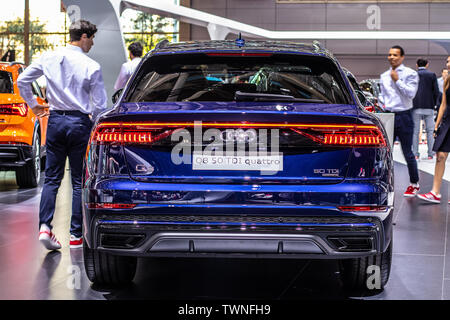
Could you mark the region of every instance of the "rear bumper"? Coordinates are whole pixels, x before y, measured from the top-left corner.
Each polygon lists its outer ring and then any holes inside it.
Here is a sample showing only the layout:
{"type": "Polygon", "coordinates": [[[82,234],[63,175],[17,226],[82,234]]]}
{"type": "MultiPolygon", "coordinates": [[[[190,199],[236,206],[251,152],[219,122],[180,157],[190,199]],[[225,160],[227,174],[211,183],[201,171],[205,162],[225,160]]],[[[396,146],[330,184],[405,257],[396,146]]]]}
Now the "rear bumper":
{"type": "Polygon", "coordinates": [[[4,169],[20,167],[25,165],[29,161],[32,159],[32,146],[26,145],[22,145],[6,144],[4,145],[0,145],[0,168],[4,169]]]}
{"type": "Polygon", "coordinates": [[[384,221],[376,217],[336,216],[321,217],[313,216],[282,216],[282,210],[279,214],[265,215],[194,215],[170,215],[120,213],[115,210],[98,210],[94,213],[89,211],[85,216],[85,238],[89,247],[114,254],[148,257],[157,256],[209,257],[280,258],[343,259],[374,255],[385,251],[391,240],[392,226],[392,208],[384,221]],[[89,222],[86,216],[91,217],[89,222]]]}
{"type": "Polygon", "coordinates": [[[10,142],[20,144],[20,143],[24,144],[31,145],[33,140],[33,135],[35,123],[31,121],[28,117],[10,116],[14,118],[7,124],[2,127],[0,131],[0,144],[5,144],[10,142]]]}

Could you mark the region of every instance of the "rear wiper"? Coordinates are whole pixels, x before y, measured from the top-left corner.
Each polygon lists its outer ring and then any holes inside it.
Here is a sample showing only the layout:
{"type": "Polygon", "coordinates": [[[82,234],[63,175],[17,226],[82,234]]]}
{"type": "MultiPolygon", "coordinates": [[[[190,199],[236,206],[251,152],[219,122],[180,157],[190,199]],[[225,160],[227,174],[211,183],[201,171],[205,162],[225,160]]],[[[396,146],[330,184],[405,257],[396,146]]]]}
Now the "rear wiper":
{"type": "Polygon", "coordinates": [[[296,98],[290,95],[273,94],[263,93],[255,93],[236,91],[235,94],[235,100],[238,101],[286,101],[299,102],[320,103],[324,103],[324,100],[316,99],[310,99],[296,98]]]}

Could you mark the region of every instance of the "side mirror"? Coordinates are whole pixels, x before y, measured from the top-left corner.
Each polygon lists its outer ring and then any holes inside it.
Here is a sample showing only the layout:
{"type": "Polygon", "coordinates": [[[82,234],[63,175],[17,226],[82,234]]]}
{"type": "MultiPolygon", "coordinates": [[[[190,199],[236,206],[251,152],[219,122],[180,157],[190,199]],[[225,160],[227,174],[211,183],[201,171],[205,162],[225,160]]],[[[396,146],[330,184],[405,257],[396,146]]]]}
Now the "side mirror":
{"type": "Polygon", "coordinates": [[[115,104],[122,93],[123,89],[123,88],[118,90],[113,94],[112,99],[112,103],[115,104]]]}

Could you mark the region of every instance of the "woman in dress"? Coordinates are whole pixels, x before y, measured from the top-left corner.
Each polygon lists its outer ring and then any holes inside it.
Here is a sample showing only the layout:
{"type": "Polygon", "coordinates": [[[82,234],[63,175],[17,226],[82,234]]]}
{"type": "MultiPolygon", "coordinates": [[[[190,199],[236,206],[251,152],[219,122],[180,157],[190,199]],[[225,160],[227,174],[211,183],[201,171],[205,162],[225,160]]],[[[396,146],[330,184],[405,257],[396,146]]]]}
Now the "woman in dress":
{"type": "MultiPolygon", "coordinates": [[[[425,194],[419,194],[418,197],[423,200],[434,203],[440,203],[441,199],[440,188],[441,190],[442,181],[445,169],[446,160],[450,151],[450,112],[448,112],[450,100],[450,77],[447,77],[444,83],[444,87],[441,105],[440,104],[439,112],[435,124],[435,128],[434,132],[435,140],[432,150],[436,152],[436,158],[435,171],[433,181],[433,186],[431,191],[425,194]]],[[[447,59],[447,67],[450,71],[450,55],[447,59]]]]}

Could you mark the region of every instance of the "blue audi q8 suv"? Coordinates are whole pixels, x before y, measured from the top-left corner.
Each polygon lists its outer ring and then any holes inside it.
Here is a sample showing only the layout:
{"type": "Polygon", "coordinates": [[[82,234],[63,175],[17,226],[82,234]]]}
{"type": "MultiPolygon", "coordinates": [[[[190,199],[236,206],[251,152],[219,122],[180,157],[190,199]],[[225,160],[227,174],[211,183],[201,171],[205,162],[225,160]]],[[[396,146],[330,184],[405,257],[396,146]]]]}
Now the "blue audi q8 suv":
{"type": "Polygon", "coordinates": [[[87,276],[93,283],[118,284],[133,281],[138,257],[196,257],[334,259],[339,261],[343,283],[349,288],[364,288],[370,276],[378,275],[381,288],[389,278],[392,251],[393,167],[391,148],[384,128],[377,117],[363,109],[336,59],[318,43],[308,44],[274,41],[241,41],[162,42],[144,58],[124,89],[116,98],[114,107],[101,115],[95,123],[86,155],[83,192],[84,254],[87,276]]]}

